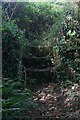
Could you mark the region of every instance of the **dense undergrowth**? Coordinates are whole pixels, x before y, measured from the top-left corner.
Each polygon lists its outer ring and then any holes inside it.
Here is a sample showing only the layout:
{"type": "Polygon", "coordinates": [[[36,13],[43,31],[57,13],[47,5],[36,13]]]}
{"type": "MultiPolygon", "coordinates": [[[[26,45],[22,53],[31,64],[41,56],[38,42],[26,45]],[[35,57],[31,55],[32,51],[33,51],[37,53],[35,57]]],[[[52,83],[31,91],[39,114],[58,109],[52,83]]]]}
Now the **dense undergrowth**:
{"type": "MultiPolygon", "coordinates": [[[[2,57],[3,61],[2,62],[3,68],[2,72],[3,76],[2,85],[2,90],[3,96],[2,94],[3,114],[3,120],[9,119],[8,117],[20,116],[24,116],[24,113],[28,118],[28,116],[33,115],[40,113],[42,118],[42,114],[41,111],[45,111],[45,113],[49,112],[49,116],[50,115],[50,111],[46,111],[41,107],[39,110],[39,106],[40,104],[39,102],[38,104],[40,98],[36,99],[38,100],[37,102],[33,98],[34,94],[38,88],[35,86],[39,86],[41,89],[41,86],[45,87],[45,85],[51,82],[58,85],[57,87],[60,88],[61,92],[66,90],[67,88],[67,95],[71,96],[71,98],[67,98],[64,100],[68,99],[72,99],[72,96],[79,98],[80,72],[80,12],[79,3],[72,3],[74,4],[68,3],[33,3],[18,3],[12,2],[14,3],[2,3],[2,13],[3,17],[2,26],[2,57]],[[69,91],[69,85],[70,86],[70,90],[72,91],[69,91]],[[77,94],[78,91],[78,96],[77,94]]],[[[42,96],[44,102],[45,100],[45,94],[49,95],[47,91],[42,96]]],[[[53,91],[51,87],[52,93],[51,90],[49,94],[54,96],[54,89],[53,91]]],[[[78,106],[77,102],[78,104],[79,99],[77,99],[76,106],[78,106]]],[[[79,107],[75,108],[78,112],[79,108],[79,107]]],[[[46,108],[45,104],[43,107],[46,108]]],[[[41,91],[43,92],[43,87],[41,91]]],[[[45,118],[45,114],[43,112],[44,116],[45,118]]],[[[37,96],[38,98],[38,94],[37,92],[37,96]]],[[[46,102],[50,102],[49,100],[46,102]]],[[[53,84],[52,87],[54,88],[53,84]]],[[[54,104],[56,105],[55,101],[54,104]]],[[[58,93],[55,94],[58,95],[58,93]]],[[[42,102],[41,105],[42,107],[42,102]]],[[[75,107],[74,105],[73,108],[75,107]]]]}
{"type": "Polygon", "coordinates": [[[38,110],[37,105],[32,99],[32,93],[33,93],[29,88],[28,90],[26,86],[25,88],[25,84],[24,81],[13,80],[15,81],[8,79],[3,79],[3,92],[2,99],[3,97],[2,105],[3,109],[2,116],[3,114],[3,119],[9,119],[6,117],[10,117],[8,116],[12,117],[16,116],[20,116],[21,113],[26,111],[30,111],[34,109],[38,110]]]}

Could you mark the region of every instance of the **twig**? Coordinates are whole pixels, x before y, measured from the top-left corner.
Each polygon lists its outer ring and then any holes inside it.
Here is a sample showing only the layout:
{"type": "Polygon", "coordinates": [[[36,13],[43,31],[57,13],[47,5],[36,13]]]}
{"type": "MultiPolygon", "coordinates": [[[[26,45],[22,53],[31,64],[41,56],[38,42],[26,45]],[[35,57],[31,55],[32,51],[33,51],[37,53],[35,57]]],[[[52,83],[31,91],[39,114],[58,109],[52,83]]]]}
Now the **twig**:
{"type": "Polygon", "coordinates": [[[10,21],[12,17],[16,8],[18,4],[17,2],[15,6],[13,9],[12,13],[10,17],[10,21]]]}

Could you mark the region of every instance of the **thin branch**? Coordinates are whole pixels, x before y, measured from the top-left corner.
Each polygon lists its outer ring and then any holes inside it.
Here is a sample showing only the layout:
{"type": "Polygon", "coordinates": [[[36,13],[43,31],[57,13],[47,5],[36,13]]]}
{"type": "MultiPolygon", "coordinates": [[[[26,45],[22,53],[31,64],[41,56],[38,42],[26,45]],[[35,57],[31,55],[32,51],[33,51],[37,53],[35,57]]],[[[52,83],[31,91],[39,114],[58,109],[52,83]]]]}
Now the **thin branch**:
{"type": "Polygon", "coordinates": [[[10,22],[10,19],[7,11],[10,5],[10,3],[9,1],[7,8],[5,8],[5,12],[7,17],[9,20],[10,22]]]}
{"type": "Polygon", "coordinates": [[[12,13],[10,17],[10,21],[12,17],[18,4],[17,2],[15,6],[13,9],[12,13]]]}

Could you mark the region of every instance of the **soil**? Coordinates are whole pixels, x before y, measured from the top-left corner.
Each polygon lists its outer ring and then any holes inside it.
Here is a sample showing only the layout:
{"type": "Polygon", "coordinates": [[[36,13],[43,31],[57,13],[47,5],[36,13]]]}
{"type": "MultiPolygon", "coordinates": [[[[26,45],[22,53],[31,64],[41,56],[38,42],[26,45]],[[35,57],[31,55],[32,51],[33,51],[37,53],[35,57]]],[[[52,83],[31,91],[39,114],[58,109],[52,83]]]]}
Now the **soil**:
{"type": "Polygon", "coordinates": [[[80,120],[80,85],[76,84],[76,83],[69,85],[61,85],[54,83],[48,83],[41,85],[36,88],[34,93],[32,97],[33,100],[36,104],[37,102],[37,108],[31,111],[27,112],[26,111],[24,115],[31,116],[29,117],[36,118],[47,118],[56,119],[63,120],[61,119],[69,120],[67,119],[74,120],[78,120],[76,119],[80,120]]]}

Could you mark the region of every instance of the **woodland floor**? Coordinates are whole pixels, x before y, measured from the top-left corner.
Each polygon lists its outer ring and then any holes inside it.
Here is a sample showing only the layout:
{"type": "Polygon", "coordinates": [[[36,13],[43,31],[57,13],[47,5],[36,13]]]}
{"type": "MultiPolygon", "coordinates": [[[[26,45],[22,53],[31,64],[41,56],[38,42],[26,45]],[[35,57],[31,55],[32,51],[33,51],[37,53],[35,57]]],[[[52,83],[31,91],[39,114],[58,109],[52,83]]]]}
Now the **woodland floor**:
{"type": "Polygon", "coordinates": [[[80,85],[76,84],[68,85],[62,86],[64,85],[59,85],[55,83],[48,83],[41,85],[37,86],[37,89],[35,86],[35,92],[34,92],[32,97],[33,101],[35,101],[37,104],[39,109],[38,110],[34,110],[27,112],[26,112],[22,115],[27,116],[29,116],[33,118],[33,117],[36,118],[42,118],[41,120],[44,118],[58,119],[61,120],[59,119],[63,120],[61,119],[69,120],[67,119],[72,120],[78,120],[76,119],[80,120],[80,85]]]}

